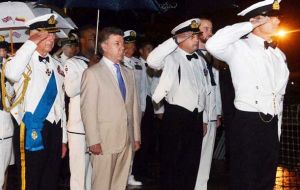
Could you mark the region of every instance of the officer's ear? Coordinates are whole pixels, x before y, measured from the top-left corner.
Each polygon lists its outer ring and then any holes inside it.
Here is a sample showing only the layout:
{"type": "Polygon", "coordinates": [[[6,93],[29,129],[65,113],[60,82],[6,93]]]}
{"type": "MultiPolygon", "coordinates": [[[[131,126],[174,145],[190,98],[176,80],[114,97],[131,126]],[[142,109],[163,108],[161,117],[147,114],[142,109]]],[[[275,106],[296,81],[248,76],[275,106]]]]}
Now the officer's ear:
{"type": "Polygon", "coordinates": [[[104,42],[100,43],[100,49],[102,53],[107,51],[107,44],[105,40],[104,42]]]}
{"type": "Polygon", "coordinates": [[[142,55],[143,55],[144,51],[143,52],[143,48],[139,48],[139,54],[142,55]]]}
{"type": "Polygon", "coordinates": [[[39,32],[38,30],[27,30],[26,33],[27,35],[31,36],[39,32]]]}

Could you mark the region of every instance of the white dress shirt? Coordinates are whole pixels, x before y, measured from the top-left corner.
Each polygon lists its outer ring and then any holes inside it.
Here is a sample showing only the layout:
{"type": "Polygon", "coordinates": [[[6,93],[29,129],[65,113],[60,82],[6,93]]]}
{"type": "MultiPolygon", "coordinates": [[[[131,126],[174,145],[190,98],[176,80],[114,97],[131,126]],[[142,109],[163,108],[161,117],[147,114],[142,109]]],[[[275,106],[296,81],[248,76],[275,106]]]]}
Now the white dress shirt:
{"type": "Polygon", "coordinates": [[[103,60],[104,62],[111,72],[118,83],[117,75],[117,71],[115,66],[113,65],[116,63],[114,63],[110,60],[104,56],[103,55],[103,60]]]}

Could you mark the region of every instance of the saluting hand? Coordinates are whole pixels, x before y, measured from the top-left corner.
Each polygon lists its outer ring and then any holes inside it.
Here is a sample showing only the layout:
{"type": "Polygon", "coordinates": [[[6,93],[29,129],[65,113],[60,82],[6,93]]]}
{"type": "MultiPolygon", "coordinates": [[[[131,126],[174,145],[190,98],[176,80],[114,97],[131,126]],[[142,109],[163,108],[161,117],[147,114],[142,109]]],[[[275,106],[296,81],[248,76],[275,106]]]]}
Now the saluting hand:
{"type": "Polygon", "coordinates": [[[101,145],[100,144],[97,144],[90,146],[89,149],[90,152],[95,155],[99,155],[99,154],[103,155],[101,145]]]}
{"type": "Polygon", "coordinates": [[[48,32],[46,31],[40,31],[42,32],[38,32],[33,34],[29,37],[29,40],[33,42],[37,45],[42,41],[48,37],[48,32]]]}

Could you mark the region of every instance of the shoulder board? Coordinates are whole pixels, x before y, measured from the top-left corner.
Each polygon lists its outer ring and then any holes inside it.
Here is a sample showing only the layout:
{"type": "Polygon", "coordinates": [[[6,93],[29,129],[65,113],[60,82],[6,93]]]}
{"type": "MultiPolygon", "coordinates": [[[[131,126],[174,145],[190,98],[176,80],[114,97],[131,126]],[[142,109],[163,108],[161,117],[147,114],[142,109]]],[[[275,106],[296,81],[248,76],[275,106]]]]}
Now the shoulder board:
{"type": "Polygon", "coordinates": [[[85,58],[87,57],[79,56],[74,56],[73,58],[81,60],[88,64],[89,63],[89,59],[85,58]]]}
{"type": "Polygon", "coordinates": [[[241,39],[248,39],[248,34],[245,35],[240,38],[241,39]]]}
{"type": "Polygon", "coordinates": [[[120,65],[131,70],[135,69],[131,67],[123,61],[123,63],[122,61],[120,65]]]}
{"type": "Polygon", "coordinates": [[[58,60],[52,56],[48,56],[50,57],[50,60],[52,60],[54,64],[61,66],[62,66],[62,62],[59,60],[58,60]]]}
{"type": "Polygon", "coordinates": [[[136,58],[137,57],[132,57],[131,60],[137,63],[141,62],[140,59],[136,58]]]}
{"type": "Polygon", "coordinates": [[[137,70],[142,70],[142,66],[137,64],[135,66],[136,71],[137,70]]]}
{"type": "Polygon", "coordinates": [[[57,57],[53,57],[55,56],[51,57],[56,61],[60,62],[59,58],[57,57]]]}

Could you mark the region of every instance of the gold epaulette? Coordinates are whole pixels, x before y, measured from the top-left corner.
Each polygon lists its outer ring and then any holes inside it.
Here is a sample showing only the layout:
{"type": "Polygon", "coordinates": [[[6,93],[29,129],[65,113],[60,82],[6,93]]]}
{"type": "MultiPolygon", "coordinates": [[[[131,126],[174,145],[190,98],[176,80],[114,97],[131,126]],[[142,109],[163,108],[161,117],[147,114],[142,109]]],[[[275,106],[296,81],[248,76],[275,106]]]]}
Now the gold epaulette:
{"type": "Polygon", "coordinates": [[[27,90],[30,79],[31,72],[32,74],[31,68],[28,64],[27,69],[27,71],[22,74],[24,79],[23,82],[23,87],[21,90],[21,95],[18,97],[15,96],[19,90],[19,89],[17,90],[13,96],[9,96],[6,89],[5,78],[5,69],[7,62],[11,60],[11,58],[9,58],[3,63],[2,68],[1,83],[2,95],[1,93],[2,99],[3,109],[8,112],[19,104],[24,100],[25,94],[27,90]],[[8,99],[10,105],[7,105],[6,98],[8,99]]]}

